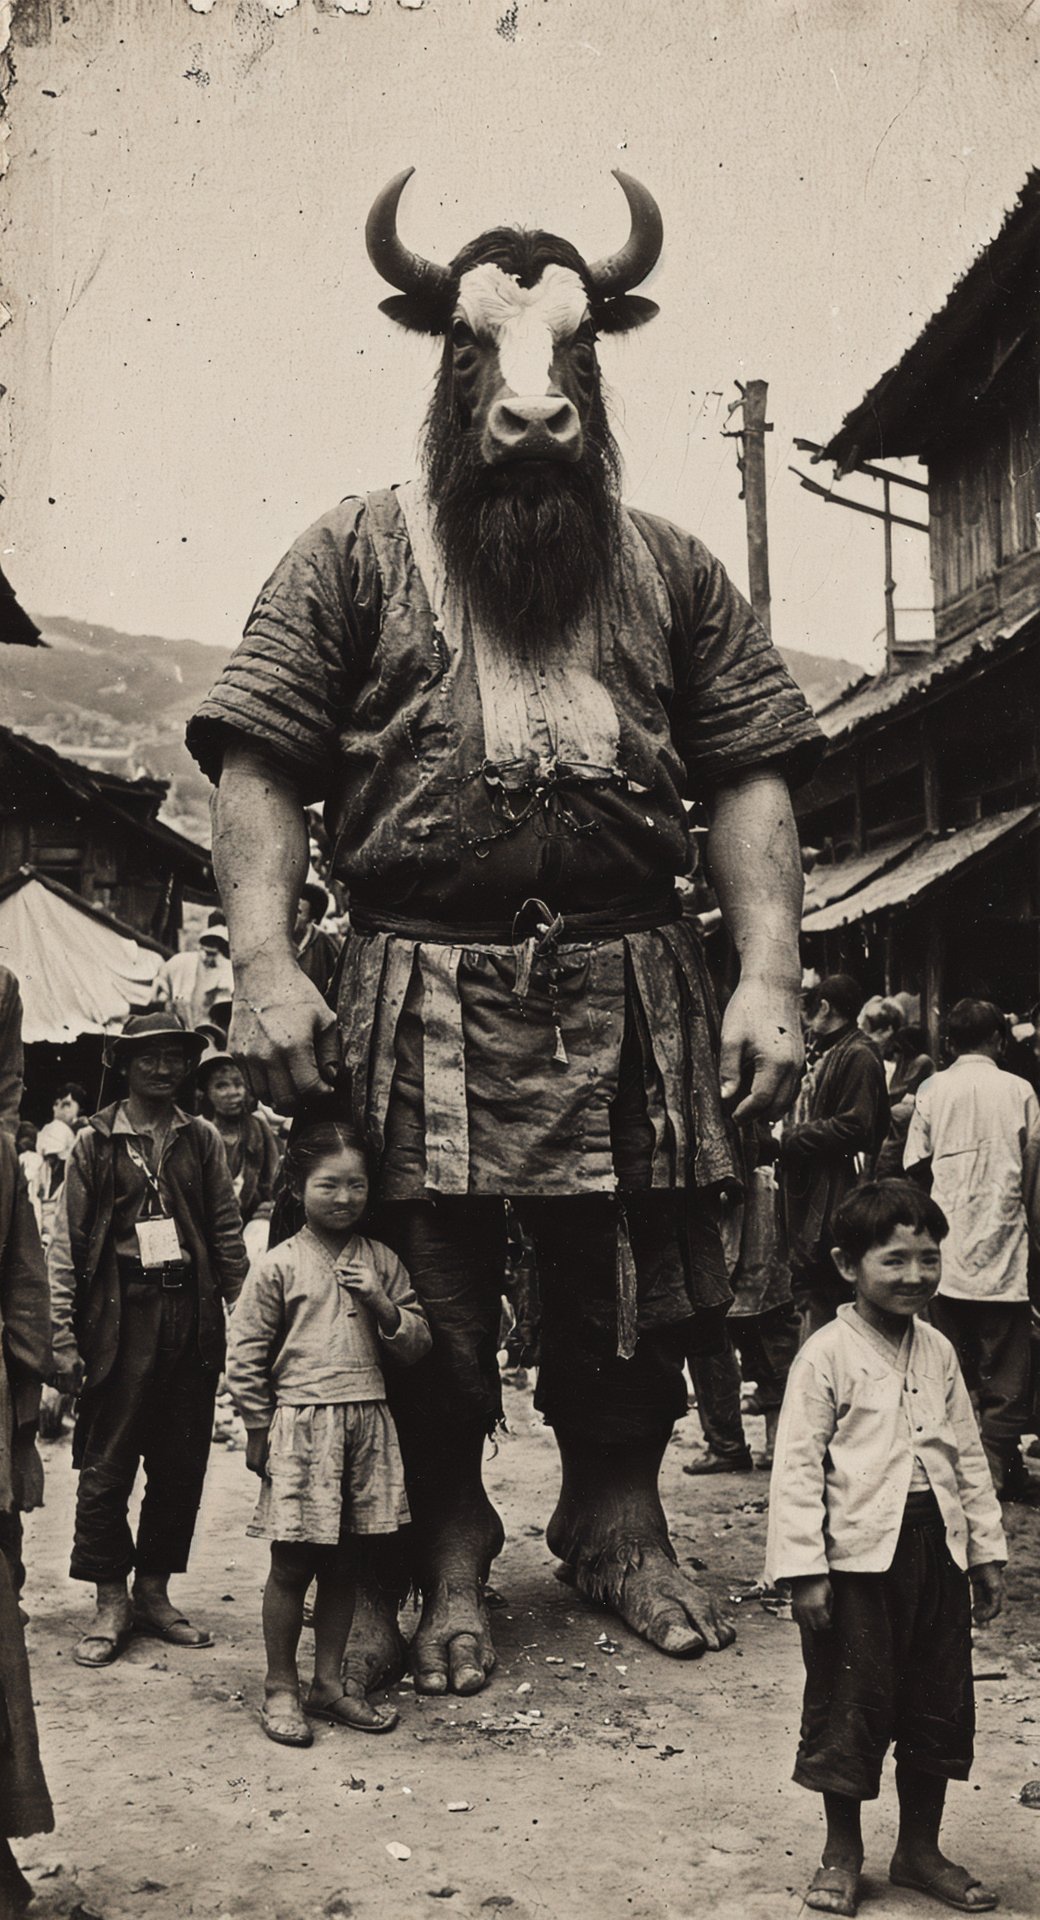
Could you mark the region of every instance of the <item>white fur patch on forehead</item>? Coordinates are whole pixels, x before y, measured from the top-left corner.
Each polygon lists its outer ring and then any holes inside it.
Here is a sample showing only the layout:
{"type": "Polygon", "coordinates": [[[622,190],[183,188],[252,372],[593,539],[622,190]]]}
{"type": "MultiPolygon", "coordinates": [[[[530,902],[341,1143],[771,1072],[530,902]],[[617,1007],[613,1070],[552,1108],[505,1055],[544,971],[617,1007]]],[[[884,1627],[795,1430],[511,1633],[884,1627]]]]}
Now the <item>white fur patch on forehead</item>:
{"type": "Polygon", "coordinates": [[[549,330],[554,340],[567,337],[577,331],[588,311],[587,294],[579,275],[571,269],[555,263],[547,267],[534,287],[526,288],[492,262],[468,270],[461,278],[455,317],[465,321],[475,333],[486,333],[498,338],[504,329],[522,317],[537,320],[549,330]]]}

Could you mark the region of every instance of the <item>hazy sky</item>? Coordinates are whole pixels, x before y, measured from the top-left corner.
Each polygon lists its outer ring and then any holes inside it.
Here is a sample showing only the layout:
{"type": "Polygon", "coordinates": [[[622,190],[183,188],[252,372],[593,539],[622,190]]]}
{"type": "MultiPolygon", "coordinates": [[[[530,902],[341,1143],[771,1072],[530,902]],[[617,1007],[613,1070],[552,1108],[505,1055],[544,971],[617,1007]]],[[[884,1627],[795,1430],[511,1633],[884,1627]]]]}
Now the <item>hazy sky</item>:
{"type": "MultiPolygon", "coordinates": [[[[744,529],[733,443],[719,436],[736,378],[767,377],[774,630],[779,641],[870,662],[883,619],[881,541],[873,524],[810,499],[787,472],[793,434],[823,440],[909,342],[1010,206],[1040,147],[1040,1],[826,0],[427,0],[419,7],[374,0],[367,18],[347,16],[330,0],[279,0],[282,18],[261,0],[123,0],[65,0],[50,44],[17,47],[3,252],[5,472],[0,544],[21,597],[36,610],[230,646],[264,577],[295,533],[344,494],[408,477],[436,350],[385,321],[360,233],[373,192],[406,163],[418,169],[402,207],[402,232],[419,250],[444,259],[485,225],[520,219],[565,233],[591,258],[621,242],[628,216],[609,169],[620,164],[650,185],[665,214],[665,252],[650,288],[662,311],[650,328],[601,348],[626,461],[628,497],[697,531],[745,584],[744,529]]],[[[901,604],[921,604],[927,543],[911,535],[896,564],[901,604]]]]}

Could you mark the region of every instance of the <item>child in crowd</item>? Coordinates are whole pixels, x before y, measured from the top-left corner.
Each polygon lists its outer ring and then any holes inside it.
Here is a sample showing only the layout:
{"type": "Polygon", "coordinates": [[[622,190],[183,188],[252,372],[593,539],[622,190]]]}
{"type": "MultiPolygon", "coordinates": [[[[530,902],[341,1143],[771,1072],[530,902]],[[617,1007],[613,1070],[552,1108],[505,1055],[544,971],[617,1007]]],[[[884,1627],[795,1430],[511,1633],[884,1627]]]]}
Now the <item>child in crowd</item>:
{"type": "Polygon", "coordinates": [[[391,1730],[398,1714],[372,1705],[360,1690],[346,1692],[341,1672],[355,1595],[353,1535],[392,1534],[409,1519],[400,1450],[386,1399],[382,1352],[405,1364],[419,1360],[432,1344],[429,1329],[402,1264],[388,1248],[358,1233],[370,1189],[363,1137],[341,1120],[304,1116],[293,1124],[286,1155],[285,1174],[303,1210],[305,1226],[254,1264],[232,1321],[227,1371],[229,1386],[247,1428],[247,1466],[264,1480],[250,1532],[271,1540],[271,1567],[262,1605],[267,1668],[261,1724],[269,1738],[284,1745],[307,1747],[314,1739],[300,1701],[296,1657],[308,1584],[316,1576],[314,1678],[304,1705],[307,1714],[374,1733],[391,1730]]]}
{"type": "Polygon", "coordinates": [[[790,1371],[777,1438],[767,1542],[767,1576],[791,1581],[793,1614],[801,1630],[806,1679],[795,1781],[824,1797],[827,1832],[822,1861],[805,1898],[810,1909],[846,1915],[856,1914],[862,1861],[861,1801],[878,1797],[883,1756],[894,1739],[900,1826],[889,1878],[964,1912],[989,1911],[998,1901],[968,1870],[947,1860],[937,1845],[948,1779],[967,1780],[972,1760],[974,1722],[970,1622],[987,1623],[1000,1612],[1006,1549],[998,1504],[973,1412],[952,1346],[937,1330],[915,1318],[938,1291],[946,1219],[933,1201],[909,1181],[867,1182],[849,1197],[835,1219],[833,1260],[856,1296],[802,1348],[790,1371]]]}

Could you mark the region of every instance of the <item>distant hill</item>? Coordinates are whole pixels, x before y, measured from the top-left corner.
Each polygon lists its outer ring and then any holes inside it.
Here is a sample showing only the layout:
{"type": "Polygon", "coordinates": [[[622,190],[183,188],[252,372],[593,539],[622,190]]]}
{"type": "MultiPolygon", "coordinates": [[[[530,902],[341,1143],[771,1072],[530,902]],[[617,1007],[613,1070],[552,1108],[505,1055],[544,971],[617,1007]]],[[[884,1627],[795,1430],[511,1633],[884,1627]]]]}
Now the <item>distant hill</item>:
{"type": "MultiPolygon", "coordinates": [[[[196,838],[208,841],[208,786],[183,746],[184,725],[219,675],[225,657],[222,650],[191,640],[131,634],[65,617],[35,615],[46,645],[37,649],[0,648],[0,720],[91,765],[130,775],[143,771],[171,780],[171,788],[162,816],[196,838]]],[[[814,707],[823,705],[863,672],[848,662],[794,649],[782,649],[786,662],[814,707]]]]}
{"type": "Polygon", "coordinates": [[[782,655],[793,677],[797,680],[813,709],[817,711],[836,697],[849,686],[863,678],[866,670],[842,658],[824,656],[793,648],[780,648],[782,655]]]}
{"type": "Polygon", "coordinates": [[[91,765],[130,775],[144,771],[172,782],[162,816],[195,838],[208,841],[208,786],[182,744],[185,723],[218,676],[224,657],[221,651],[192,640],[129,634],[69,618],[36,615],[46,645],[33,650],[0,648],[0,720],[91,765]]]}

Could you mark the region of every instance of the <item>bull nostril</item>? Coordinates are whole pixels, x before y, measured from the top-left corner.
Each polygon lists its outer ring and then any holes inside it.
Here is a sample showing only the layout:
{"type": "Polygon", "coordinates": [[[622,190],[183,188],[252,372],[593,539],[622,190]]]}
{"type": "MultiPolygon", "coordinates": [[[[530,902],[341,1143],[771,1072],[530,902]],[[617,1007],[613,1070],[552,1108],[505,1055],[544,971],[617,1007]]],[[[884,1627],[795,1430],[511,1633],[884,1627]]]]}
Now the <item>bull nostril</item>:
{"type": "Polygon", "coordinates": [[[568,402],[557,409],[555,413],[545,421],[546,428],[556,437],[563,438],[571,436],[577,427],[577,418],[573,408],[568,402]]]}
{"type": "Polygon", "coordinates": [[[526,414],[514,410],[504,404],[494,410],[494,429],[501,437],[516,438],[527,434],[537,422],[526,414]]]}

